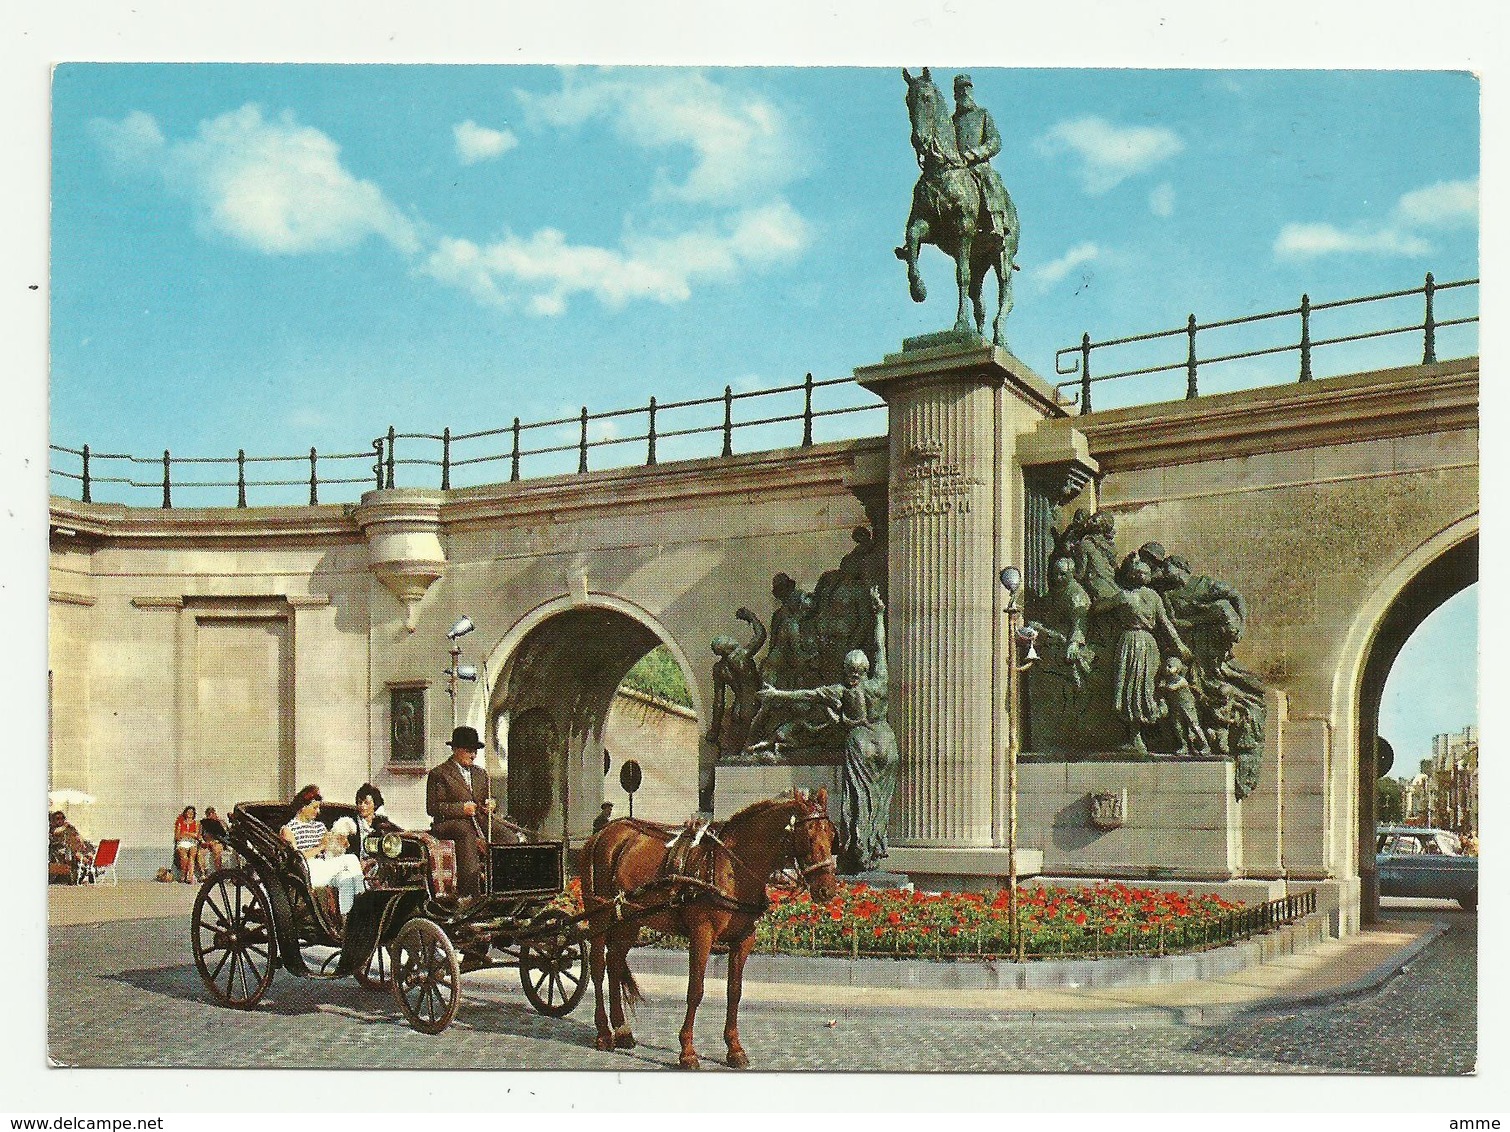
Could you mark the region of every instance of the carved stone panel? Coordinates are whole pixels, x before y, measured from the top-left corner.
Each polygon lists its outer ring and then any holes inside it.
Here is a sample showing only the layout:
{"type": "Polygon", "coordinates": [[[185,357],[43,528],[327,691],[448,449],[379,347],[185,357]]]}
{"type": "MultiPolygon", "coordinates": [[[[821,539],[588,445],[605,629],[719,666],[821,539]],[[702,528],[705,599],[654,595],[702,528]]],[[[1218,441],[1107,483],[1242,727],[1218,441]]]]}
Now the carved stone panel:
{"type": "Polygon", "coordinates": [[[424,765],[426,752],[426,737],[425,684],[390,686],[390,763],[424,765]]]}
{"type": "Polygon", "coordinates": [[[1089,795],[1091,824],[1097,829],[1106,831],[1121,828],[1126,820],[1127,791],[1124,789],[1116,792],[1097,792],[1089,795]]]}

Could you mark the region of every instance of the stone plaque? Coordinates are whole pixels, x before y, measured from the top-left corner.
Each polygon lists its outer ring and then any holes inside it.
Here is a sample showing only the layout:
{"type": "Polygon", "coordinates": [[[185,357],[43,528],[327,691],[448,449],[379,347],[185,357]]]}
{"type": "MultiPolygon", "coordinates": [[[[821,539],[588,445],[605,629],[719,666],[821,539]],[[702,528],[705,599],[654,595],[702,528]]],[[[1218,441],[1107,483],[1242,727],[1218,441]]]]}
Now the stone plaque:
{"type": "Polygon", "coordinates": [[[942,444],[933,440],[924,440],[912,446],[903,458],[903,466],[893,489],[888,513],[892,520],[903,520],[922,515],[963,514],[971,512],[974,489],[982,483],[978,478],[967,476],[958,463],[946,458],[942,444]]]}
{"type": "Polygon", "coordinates": [[[1099,792],[1090,794],[1090,814],[1091,824],[1096,828],[1102,830],[1110,830],[1122,827],[1126,818],[1127,790],[1123,790],[1114,792],[1099,792]]]}
{"type": "Polygon", "coordinates": [[[424,686],[390,687],[390,761],[395,764],[410,763],[424,764],[426,727],[424,686]]]}

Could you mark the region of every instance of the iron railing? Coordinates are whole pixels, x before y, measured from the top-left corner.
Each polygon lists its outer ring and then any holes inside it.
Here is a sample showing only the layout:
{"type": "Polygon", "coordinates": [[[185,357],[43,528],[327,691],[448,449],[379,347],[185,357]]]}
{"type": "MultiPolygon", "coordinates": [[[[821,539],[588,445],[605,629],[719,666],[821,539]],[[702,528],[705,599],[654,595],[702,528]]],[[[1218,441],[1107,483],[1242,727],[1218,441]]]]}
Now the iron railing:
{"type": "Polygon", "coordinates": [[[644,447],[643,467],[658,464],[658,445],[673,439],[718,435],[721,439],[720,458],[734,455],[734,433],[745,429],[801,424],[800,439],[794,427],[789,438],[792,446],[811,447],[815,420],[881,410],[880,401],[815,409],[814,392],[841,386],[856,388],[851,378],[816,380],[808,373],[803,382],[776,388],[737,393],[728,385],[721,396],[666,402],[651,398],[646,406],[593,413],[585,406],[574,416],[524,424],[516,417],[511,426],[465,433],[402,433],[393,428],[373,442],[379,457],[377,488],[402,487],[395,469],[403,467],[437,469],[439,488],[449,490],[454,469],[507,462],[510,482],[521,480],[526,460],[571,453],[576,455],[576,473],[590,471],[589,453],[596,449],[644,447]],[[458,457],[452,446],[500,439],[507,440],[503,449],[458,457]],[[801,411],[782,412],[766,408],[767,400],[801,394],[801,411]],[[736,417],[736,405],[762,403],[752,415],[736,417]],[[414,442],[427,446],[431,455],[407,455],[414,442]],[[625,436],[609,432],[633,421],[637,430],[625,436]],[[568,429],[572,439],[550,444],[568,429]],[[400,441],[405,442],[406,455],[397,456],[400,441]],[[666,428],[668,414],[678,427],[666,428]],[[712,416],[698,410],[719,409],[712,416]]]}
{"type": "Polygon", "coordinates": [[[765,429],[753,451],[814,443],[815,421],[885,410],[880,400],[815,407],[815,396],[842,385],[869,399],[850,378],[816,380],[809,373],[801,383],[737,394],[727,385],[722,396],[662,403],[651,397],[647,406],[592,413],[585,407],[574,416],[525,424],[516,417],[510,426],[473,432],[409,433],[390,428],[365,451],[321,455],[313,448],[299,456],[247,456],[243,449],[232,457],[175,457],[166,449],[161,457],[95,452],[87,444],[78,449],[52,443],[50,451],[73,467],[50,466],[51,474],[79,484],[79,499],[92,503],[99,484],[152,491],[162,508],[172,509],[174,488],[234,489],[236,507],[248,507],[248,489],[307,487],[309,505],[320,503],[322,487],[363,484],[379,489],[410,485],[452,489],[453,471],[507,463],[510,481],[519,481],[526,472],[552,474],[544,465],[550,456],[575,452],[577,473],[589,471],[589,450],[644,444],[644,466],[658,464],[658,444],[718,436],[721,441],[717,456],[733,456],[736,432],[765,429]],[[307,478],[247,478],[249,466],[307,463],[307,478]],[[466,446],[507,437],[502,449],[453,455],[453,445],[466,446]],[[236,467],[236,478],[208,478],[185,467],[236,467]],[[359,471],[350,461],[365,461],[362,475],[324,475],[331,461],[343,461],[338,470],[359,471]],[[636,420],[643,422],[642,430],[628,435],[594,435],[636,420]],[[435,469],[417,484],[397,469],[435,469]],[[570,442],[552,443],[551,430],[572,429],[570,442]],[[158,469],[159,474],[147,479],[140,468],[158,469]],[[737,411],[747,405],[759,407],[749,412],[737,411]]]}
{"type": "Polygon", "coordinates": [[[1299,353],[1298,381],[1313,380],[1312,352],[1325,347],[1404,334],[1422,335],[1421,365],[1437,362],[1436,336],[1439,330],[1478,322],[1478,314],[1442,319],[1436,316],[1435,305],[1437,293],[1478,285],[1477,278],[1438,284],[1428,272],[1422,287],[1315,304],[1304,294],[1298,307],[1203,323],[1191,313],[1184,327],[1095,342],[1087,332],[1079,344],[1056,351],[1055,374],[1076,376],[1057,384],[1056,391],[1078,386],[1079,413],[1092,412],[1092,386],[1102,382],[1180,371],[1186,376],[1185,399],[1197,399],[1200,367],[1286,353],[1299,353]],[[1424,317],[1420,323],[1318,337],[1313,336],[1312,316],[1321,313],[1414,296],[1423,298],[1424,317]],[[1209,332],[1284,319],[1299,319],[1297,341],[1200,357],[1197,348],[1197,333],[1209,332]],[[1092,358],[1094,351],[1178,339],[1185,343],[1184,358],[1105,373],[1092,374],[1092,358]]]}

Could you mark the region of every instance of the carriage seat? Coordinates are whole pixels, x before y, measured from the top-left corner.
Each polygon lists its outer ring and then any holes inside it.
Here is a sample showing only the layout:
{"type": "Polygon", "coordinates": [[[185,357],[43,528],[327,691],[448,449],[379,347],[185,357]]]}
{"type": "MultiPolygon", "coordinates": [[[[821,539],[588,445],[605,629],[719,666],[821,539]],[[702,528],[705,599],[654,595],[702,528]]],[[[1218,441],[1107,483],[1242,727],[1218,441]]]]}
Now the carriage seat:
{"type": "Polygon", "coordinates": [[[414,831],[410,834],[425,847],[429,868],[431,893],[438,898],[454,898],[457,894],[457,872],[455,843],[450,840],[437,838],[426,831],[414,831]]]}

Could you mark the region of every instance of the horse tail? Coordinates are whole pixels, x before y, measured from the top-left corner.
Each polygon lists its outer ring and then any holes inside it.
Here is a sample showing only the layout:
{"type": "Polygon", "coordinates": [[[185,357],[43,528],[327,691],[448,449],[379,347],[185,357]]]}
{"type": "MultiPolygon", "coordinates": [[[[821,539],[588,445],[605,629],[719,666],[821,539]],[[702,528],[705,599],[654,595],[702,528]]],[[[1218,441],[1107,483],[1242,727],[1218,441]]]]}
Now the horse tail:
{"type": "Polygon", "coordinates": [[[627,954],[619,959],[617,976],[619,980],[623,1004],[626,1010],[632,1012],[642,999],[642,993],[628,965],[627,954]]]}

